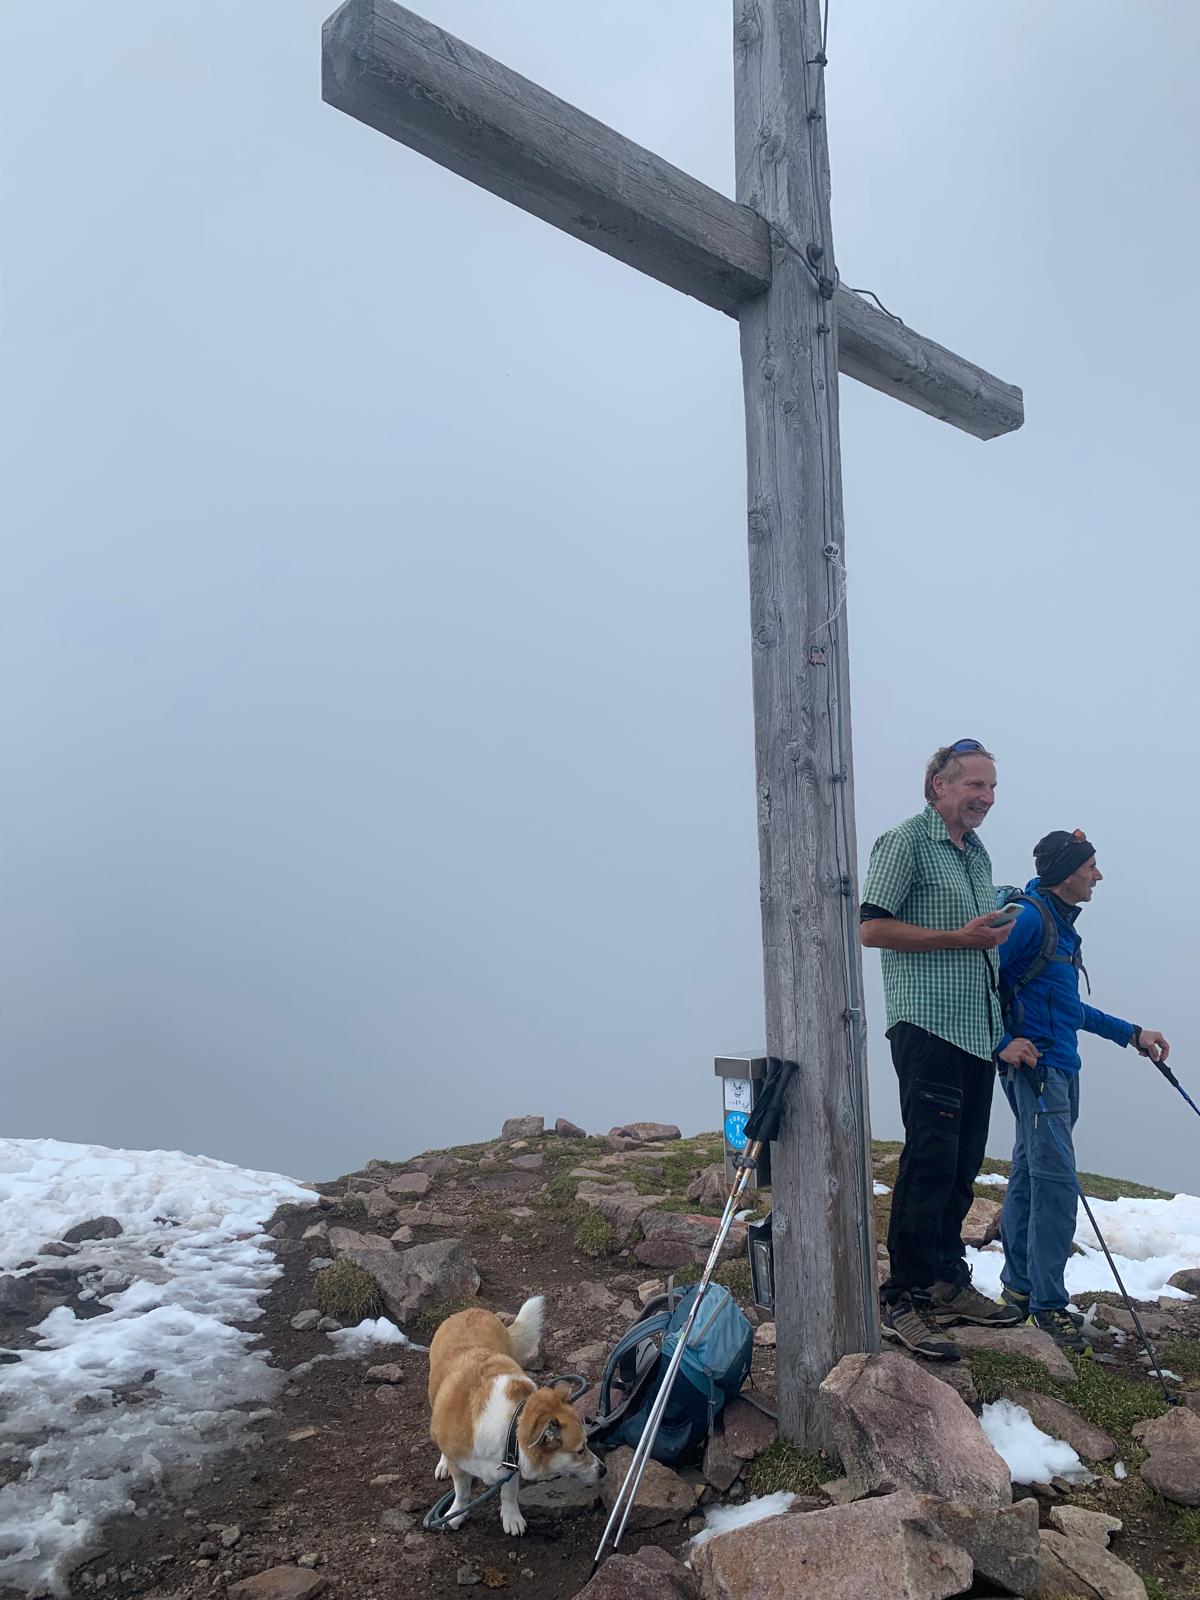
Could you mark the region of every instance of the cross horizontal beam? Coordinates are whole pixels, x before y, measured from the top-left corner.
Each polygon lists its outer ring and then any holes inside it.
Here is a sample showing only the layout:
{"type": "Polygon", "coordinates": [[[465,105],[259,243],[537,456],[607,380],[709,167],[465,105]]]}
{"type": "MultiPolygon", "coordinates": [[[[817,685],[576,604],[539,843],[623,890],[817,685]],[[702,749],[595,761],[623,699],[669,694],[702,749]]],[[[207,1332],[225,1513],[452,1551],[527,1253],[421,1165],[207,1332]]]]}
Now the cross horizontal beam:
{"type": "MultiPolygon", "coordinates": [[[[625,263],[731,316],[770,286],[773,249],[784,248],[762,218],[392,0],[348,0],[323,25],[323,95],[324,101],[625,263]]],[[[1013,430],[1023,423],[1022,391],[914,332],[839,285],[835,298],[839,335],[840,371],[984,440],[1013,430]]]]}

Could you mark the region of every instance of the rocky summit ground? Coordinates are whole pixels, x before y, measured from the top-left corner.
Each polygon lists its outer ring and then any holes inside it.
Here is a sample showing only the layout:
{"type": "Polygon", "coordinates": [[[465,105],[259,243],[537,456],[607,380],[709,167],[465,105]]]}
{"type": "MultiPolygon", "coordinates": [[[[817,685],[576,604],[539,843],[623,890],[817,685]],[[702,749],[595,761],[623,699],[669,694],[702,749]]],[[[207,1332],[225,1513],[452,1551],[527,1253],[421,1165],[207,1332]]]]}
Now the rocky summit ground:
{"type": "MultiPolygon", "coordinates": [[[[432,1477],[438,1452],[429,1439],[425,1354],[414,1348],[378,1347],[367,1356],[332,1359],[331,1327],[382,1313],[401,1322],[411,1339],[426,1344],[441,1319],[467,1303],[512,1313],[529,1293],[547,1296],[542,1371],[597,1374],[607,1349],[669,1273],[694,1278],[707,1251],[722,1194],[720,1137],[679,1138],[675,1129],[641,1123],[594,1138],[562,1121],[550,1132],[535,1118],[512,1120],[498,1139],[395,1163],[383,1160],[313,1190],[311,1205],[282,1207],[270,1227],[282,1271],[253,1326],[289,1381],[252,1447],[207,1470],[201,1482],[172,1479],[106,1527],[103,1546],[71,1575],[70,1594],[174,1600],[229,1594],[240,1600],[325,1594],[350,1600],[405,1600],[495,1589],[535,1600],[568,1600],[583,1589],[606,1514],[598,1492],[525,1487],[526,1537],[504,1536],[494,1501],[452,1535],[422,1531],[421,1517],[443,1488],[432,1477]]],[[[1036,1499],[1043,1536],[1067,1550],[1062,1519],[1081,1507],[1119,1519],[1110,1550],[1143,1578],[1150,1600],[1194,1600],[1200,1585],[1200,1302],[1166,1301],[1141,1308],[1186,1401],[1170,1417],[1138,1358],[1136,1343],[1098,1335],[1094,1356],[1074,1365],[1034,1332],[981,1336],[958,1368],[932,1368],[973,1407],[1002,1396],[1018,1399],[1047,1431],[1074,1444],[1097,1475],[1085,1488],[1058,1483],[1018,1494],[1036,1499]]],[[[750,1303],[742,1224],[719,1272],[757,1327],[751,1401],[737,1401],[704,1458],[673,1474],[656,1470],[624,1544],[677,1554],[711,1505],[786,1488],[799,1494],[792,1512],[820,1509],[861,1495],[835,1460],[800,1454],[778,1441],[768,1415],[774,1391],[774,1329],[750,1303]]],[[[650,1553],[645,1576],[617,1568],[608,1595],[684,1595],[678,1567],[650,1553]]],[[[981,1243],[995,1230],[998,1191],[981,1186],[970,1226],[981,1243]]],[[[876,1178],[891,1187],[898,1146],[875,1146],[876,1178]]],[[[1112,1296],[1101,1296],[1097,1321],[1120,1328],[1127,1315],[1112,1296]]],[[[1111,1593],[1075,1573],[1070,1587],[1037,1591],[1091,1596],[1111,1593]]],[[[880,1238],[886,1233],[887,1194],[876,1199],[880,1238]]],[[[1096,1179],[1099,1193],[1146,1192],[1096,1179]]]]}

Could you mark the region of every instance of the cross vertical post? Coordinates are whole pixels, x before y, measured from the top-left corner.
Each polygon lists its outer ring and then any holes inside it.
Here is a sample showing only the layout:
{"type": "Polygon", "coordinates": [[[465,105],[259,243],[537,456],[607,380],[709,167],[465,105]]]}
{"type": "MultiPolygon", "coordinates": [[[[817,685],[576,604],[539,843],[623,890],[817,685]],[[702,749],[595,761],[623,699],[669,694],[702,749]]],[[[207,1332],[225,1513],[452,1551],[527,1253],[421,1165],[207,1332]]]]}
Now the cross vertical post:
{"type": "Polygon", "coordinates": [[[746,413],[748,526],[761,903],[768,1055],[796,1061],[781,1135],[773,1153],[773,1211],[779,1424],[783,1436],[804,1448],[828,1443],[817,1387],[844,1352],[876,1348],[878,1325],[860,951],[854,925],[855,855],[837,390],[838,352],[820,25],[817,0],[735,0],[735,100],[737,200],[767,221],[772,245],[771,286],[743,305],[739,315],[746,413]]]}
{"type": "Polygon", "coordinates": [[[734,0],[737,200],[731,200],[393,0],[344,0],[323,28],[323,96],[330,105],[605,253],[740,321],[746,415],[752,651],[767,1042],[770,1055],[797,1062],[773,1167],[779,1411],[783,1437],[803,1446],[827,1443],[818,1386],[843,1354],[876,1348],[878,1327],[860,953],[855,922],[856,871],[838,429],[838,370],[982,440],[1022,426],[1022,391],[903,324],[837,283],[831,236],[819,0],[734,0]]]}

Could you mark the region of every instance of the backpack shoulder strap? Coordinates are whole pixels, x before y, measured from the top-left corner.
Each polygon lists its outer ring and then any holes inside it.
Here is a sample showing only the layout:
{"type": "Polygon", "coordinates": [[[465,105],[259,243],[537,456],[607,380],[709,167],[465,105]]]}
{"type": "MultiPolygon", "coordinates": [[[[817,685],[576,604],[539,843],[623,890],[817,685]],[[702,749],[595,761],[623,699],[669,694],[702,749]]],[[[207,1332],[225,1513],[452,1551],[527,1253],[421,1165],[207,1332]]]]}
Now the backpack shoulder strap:
{"type": "Polygon", "coordinates": [[[661,1312],[636,1323],[619,1339],[608,1357],[599,1387],[598,1421],[608,1414],[612,1380],[621,1358],[645,1340],[664,1333],[671,1319],[671,1312],[661,1312]]]}

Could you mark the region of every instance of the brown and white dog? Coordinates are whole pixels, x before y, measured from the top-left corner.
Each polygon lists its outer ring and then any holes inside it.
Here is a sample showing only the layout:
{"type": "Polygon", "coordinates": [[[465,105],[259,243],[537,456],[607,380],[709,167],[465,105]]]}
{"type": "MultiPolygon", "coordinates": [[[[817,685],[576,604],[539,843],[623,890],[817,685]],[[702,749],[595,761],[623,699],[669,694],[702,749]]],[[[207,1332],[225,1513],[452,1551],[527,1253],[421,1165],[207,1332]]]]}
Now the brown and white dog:
{"type": "MultiPolygon", "coordinates": [[[[568,1386],[542,1388],[523,1371],[523,1364],[537,1357],[545,1300],[540,1295],[527,1300],[509,1327],[491,1312],[476,1308],[456,1313],[439,1326],[430,1345],[430,1435],[442,1452],[434,1476],[453,1479],[454,1500],[446,1515],[449,1519],[472,1498],[472,1479],[492,1485],[506,1476],[505,1460],[513,1417],[520,1407],[516,1430],[516,1455],[521,1470],[507,1479],[500,1492],[502,1526],[508,1535],[522,1535],[527,1527],[519,1507],[520,1477],[535,1481],[565,1475],[593,1485],[604,1473],[603,1463],[588,1449],[582,1422],[567,1398],[568,1386]]],[[[458,1528],[462,1516],[448,1524],[458,1528]]]]}

